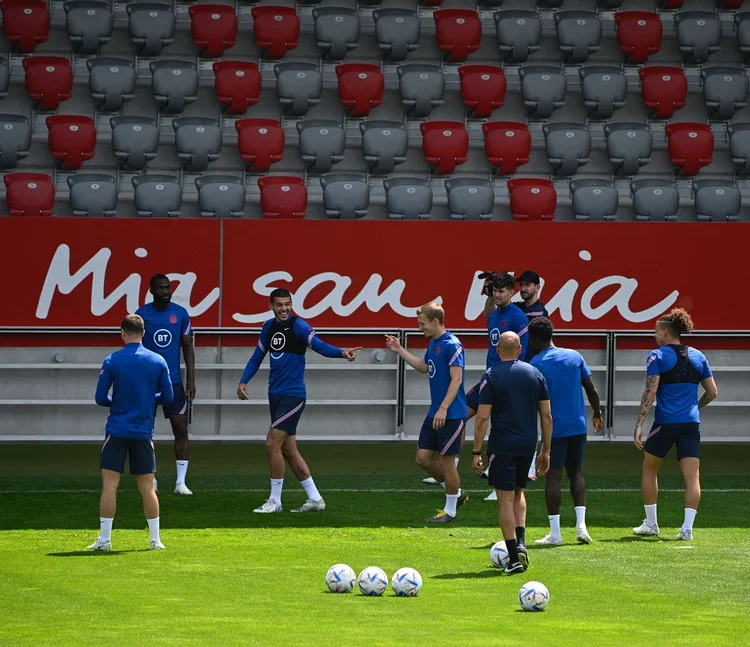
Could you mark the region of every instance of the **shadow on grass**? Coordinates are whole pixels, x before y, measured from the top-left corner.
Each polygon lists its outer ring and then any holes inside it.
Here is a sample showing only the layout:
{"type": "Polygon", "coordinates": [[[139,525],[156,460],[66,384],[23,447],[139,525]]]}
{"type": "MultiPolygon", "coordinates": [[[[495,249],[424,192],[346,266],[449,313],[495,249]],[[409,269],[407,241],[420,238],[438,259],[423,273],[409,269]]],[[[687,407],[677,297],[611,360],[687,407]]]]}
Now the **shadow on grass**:
{"type": "Polygon", "coordinates": [[[460,573],[448,573],[432,576],[432,579],[446,580],[465,579],[481,579],[501,577],[505,575],[504,570],[500,569],[491,569],[489,568],[482,571],[466,573],[468,572],[460,573]]]}
{"type": "Polygon", "coordinates": [[[597,542],[606,543],[641,543],[654,542],[675,541],[673,540],[669,540],[662,537],[642,537],[631,535],[627,535],[619,538],[597,540],[597,542]]]}
{"type": "Polygon", "coordinates": [[[106,552],[95,550],[85,550],[71,551],[51,553],[47,553],[46,556],[51,557],[65,558],[70,557],[90,557],[94,556],[99,557],[119,555],[142,552],[150,552],[150,549],[133,549],[131,550],[115,550],[106,552]]]}

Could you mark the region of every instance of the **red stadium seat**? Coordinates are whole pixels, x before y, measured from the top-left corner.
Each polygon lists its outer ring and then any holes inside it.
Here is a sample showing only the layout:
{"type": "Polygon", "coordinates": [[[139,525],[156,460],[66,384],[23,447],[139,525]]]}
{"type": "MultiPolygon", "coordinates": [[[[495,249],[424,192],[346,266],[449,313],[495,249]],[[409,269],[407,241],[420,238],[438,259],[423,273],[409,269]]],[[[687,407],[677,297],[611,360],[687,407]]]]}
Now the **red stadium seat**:
{"type": "Polygon", "coordinates": [[[510,207],[515,220],[554,220],[557,195],[552,182],[546,179],[528,178],[516,178],[508,181],[508,187],[510,194],[510,207]]]}
{"type": "Polygon", "coordinates": [[[69,99],[72,95],[73,73],[70,62],[67,58],[50,56],[37,56],[23,58],[23,66],[26,72],[25,83],[28,94],[38,104],[37,108],[42,111],[53,111],[57,109],[61,101],[69,99]]]}
{"type": "Polygon", "coordinates": [[[658,13],[639,11],[618,11],[615,15],[617,30],[617,39],[621,49],[631,63],[645,63],[650,55],[660,51],[663,28],[658,13]]]}
{"type": "Polygon", "coordinates": [[[461,85],[461,93],[464,104],[469,108],[474,118],[488,118],[494,110],[503,106],[506,90],[506,79],[502,68],[497,66],[483,65],[464,65],[459,68],[459,73],[461,85]]]}
{"type": "Polygon", "coordinates": [[[371,109],[382,104],[384,87],[384,78],[378,64],[353,64],[343,64],[336,66],[336,73],[338,77],[338,88],[341,101],[353,117],[367,117],[370,113],[371,109]]]}
{"type": "Polygon", "coordinates": [[[463,9],[447,9],[436,11],[433,15],[436,25],[436,36],[439,48],[447,54],[449,61],[465,61],[469,54],[479,49],[482,29],[482,24],[478,14],[475,10],[463,9]]]}
{"type": "Polygon", "coordinates": [[[33,53],[38,45],[48,40],[49,36],[51,19],[47,4],[42,0],[2,0],[0,6],[3,16],[3,31],[6,39],[21,53],[33,53]]]}
{"type": "Polygon", "coordinates": [[[745,0],[722,0],[716,4],[718,4],[719,8],[724,9],[740,9],[744,1],[745,0]]]}
{"type": "Polygon", "coordinates": [[[511,175],[515,173],[518,167],[529,162],[531,146],[531,136],[526,124],[518,122],[486,122],[482,127],[485,138],[485,151],[488,159],[492,165],[496,167],[496,172],[500,175],[511,175]]]}
{"type": "Polygon", "coordinates": [[[294,7],[265,5],[252,7],[254,37],[259,48],[263,50],[266,57],[272,59],[282,59],[286,51],[296,48],[299,44],[300,22],[294,7]]]}
{"type": "Polygon", "coordinates": [[[307,189],[303,178],[296,176],[267,176],[259,179],[258,184],[261,190],[261,207],[266,218],[289,219],[297,219],[304,218],[306,214],[307,196],[307,189]]]}
{"type": "Polygon", "coordinates": [[[684,0],[661,0],[660,8],[667,9],[678,9],[682,7],[684,0]]]}
{"type": "Polygon", "coordinates": [[[422,0],[421,4],[425,6],[439,6],[443,4],[443,0],[422,0]]]}
{"type": "Polygon", "coordinates": [[[55,192],[51,177],[45,174],[31,173],[13,173],[4,175],[4,180],[6,188],[6,199],[11,216],[51,216],[53,212],[55,192]]]}
{"type": "Polygon", "coordinates": [[[49,131],[48,138],[48,144],[53,157],[59,161],[61,168],[70,169],[79,169],[84,161],[93,158],[95,154],[96,138],[96,131],[93,120],[88,116],[65,115],[58,115],[47,117],[46,122],[49,131]]]}
{"type": "Polygon", "coordinates": [[[238,134],[238,147],[242,158],[254,172],[263,172],[268,171],[271,165],[282,159],[285,140],[284,132],[279,121],[271,119],[256,118],[239,120],[235,124],[238,134]]]}
{"type": "Polygon", "coordinates": [[[223,104],[227,113],[232,114],[244,114],[250,106],[258,103],[262,82],[258,67],[255,63],[243,61],[220,61],[213,64],[213,68],[215,75],[215,88],[219,102],[223,104]]]}
{"type": "Polygon", "coordinates": [[[668,152],[674,165],[678,167],[681,175],[695,175],[700,171],[701,167],[709,165],[712,161],[714,145],[714,137],[709,125],[704,123],[679,122],[666,125],[666,133],[668,141],[668,152]]]}
{"type": "Polygon", "coordinates": [[[433,167],[436,174],[451,174],[457,166],[466,162],[469,142],[468,134],[463,123],[454,121],[432,121],[420,123],[420,127],[423,137],[423,151],[427,160],[433,167]]]}
{"type": "Polygon", "coordinates": [[[189,12],[192,20],[191,27],[193,39],[196,45],[203,50],[203,56],[210,58],[218,58],[223,56],[225,49],[232,47],[236,44],[238,29],[238,20],[233,7],[228,5],[205,4],[203,5],[190,5],[189,12]]]}
{"type": "Polygon", "coordinates": [[[675,110],[682,108],[686,105],[686,99],[688,88],[688,83],[682,68],[667,66],[652,66],[640,68],[639,73],[642,84],[642,92],[646,106],[653,112],[652,117],[656,119],[670,119],[674,114],[675,110]]]}

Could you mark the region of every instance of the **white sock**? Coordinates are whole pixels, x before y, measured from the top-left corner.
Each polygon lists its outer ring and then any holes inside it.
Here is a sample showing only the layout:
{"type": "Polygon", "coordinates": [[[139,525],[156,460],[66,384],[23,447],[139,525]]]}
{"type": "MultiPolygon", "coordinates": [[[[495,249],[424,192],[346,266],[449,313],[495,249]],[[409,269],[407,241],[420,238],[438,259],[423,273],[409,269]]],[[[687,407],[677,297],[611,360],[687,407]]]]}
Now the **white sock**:
{"type": "Polygon", "coordinates": [[[576,520],[576,527],[585,527],[586,525],[585,517],[586,513],[586,506],[575,506],[576,520]]]}
{"type": "Polygon", "coordinates": [[[314,483],[313,479],[311,476],[303,481],[299,482],[305,490],[306,493],[309,500],[316,501],[320,501],[322,498],[314,483]]]}
{"type": "Polygon", "coordinates": [[[455,517],[456,515],[457,500],[460,494],[451,495],[446,493],[446,502],[444,510],[449,516],[455,517]]]}
{"type": "Polygon", "coordinates": [[[454,460],[456,468],[457,467],[458,467],[460,459],[461,458],[457,455],[454,460]]]}
{"type": "Polygon", "coordinates": [[[188,467],[188,461],[182,461],[178,460],[176,463],[176,469],[177,473],[176,484],[184,484],[188,467]]]}
{"type": "Polygon", "coordinates": [[[100,517],[100,532],[99,537],[102,542],[110,541],[111,537],[111,533],[113,522],[113,518],[104,518],[100,517]]]}
{"type": "Polygon", "coordinates": [[[276,502],[276,503],[281,504],[281,498],[284,479],[282,478],[280,479],[271,479],[271,489],[270,498],[276,502]]]}
{"type": "Polygon", "coordinates": [[[560,528],[560,515],[558,514],[556,515],[548,515],[550,526],[550,535],[553,537],[560,537],[561,533],[560,528]]]}
{"type": "Polygon", "coordinates": [[[657,525],[657,507],[656,503],[651,505],[644,505],[646,516],[646,521],[649,526],[653,527],[657,525]]]}
{"type": "Polygon", "coordinates": [[[535,451],[528,473],[528,477],[531,478],[535,476],[536,474],[536,462],[537,454],[535,451]]]}
{"type": "Polygon", "coordinates": [[[682,527],[682,531],[692,530],[697,511],[696,509],[689,508],[685,508],[684,513],[685,514],[684,521],[682,527]]]}
{"type": "Polygon", "coordinates": [[[159,532],[159,517],[151,519],[147,519],[148,525],[149,527],[150,541],[160,541],[159,532]]]}

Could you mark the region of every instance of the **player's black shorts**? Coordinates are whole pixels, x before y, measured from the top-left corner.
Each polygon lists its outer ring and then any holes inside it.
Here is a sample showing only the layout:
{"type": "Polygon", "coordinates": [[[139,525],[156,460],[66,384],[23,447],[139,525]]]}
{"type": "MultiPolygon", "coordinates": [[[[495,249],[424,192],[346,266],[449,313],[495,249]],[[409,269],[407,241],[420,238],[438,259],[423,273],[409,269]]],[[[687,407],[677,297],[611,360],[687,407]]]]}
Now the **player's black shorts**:
{"type": "Polygon", "coordinates": [[[441,455],[459,455],[461,448],[462,435],[465,428],[465,421],[463,418],[446,420],[444,426],[438,430],[433,429],[433,419],[427,416],[422,425],[418,441],[418,448],[428,450],[439,451],[441,455]]]}
{"type": "Polygon", "coordinates": [[[141,439],[123,438],[107,433],[102,447],[100,459],[100,468],[123,473],[127,456],[129,457],[130,471],[131,476],[156,473],[156,462],[154,446],[152,439],[141,439]]]}
{"type": "Polygon", "coordinates": [[[558,469],[565,467],[569,469],[573,469],[580,468],[583,464],[587,440],[587,435],[585,433],[575,435],[555,438],[554,435],[551,441],[550,462],[550,467],[558,469]]]}
{"type": "Polygon", "coordinates": [[[188,405],[185,388],[180,382],[176,384],[173,384],[174,398],[170,404],[162,406],[165,418],[170,418],[176,415],[187,415],[188,405]]]}
{"type": "Polygon", "coordinates": [[[470,390],[466,392],[466,398],[467,408],[477,412],[479,404],[479,391],[480,383],[476,383],[470,390]]]}
{"type": "Polygon", "coordinates": [[[527,483],[529,470],[534,458],[534,452],[527,454],[518,456],[511,456],[500,453],[489,453],[488,449],[489,456],[488,460],[489,466],[489,472],[488,477],[489,483],[494,489],[504,491],[512,491],[518,488],[525,488],[527,483]]]}
{"type": "Polygon", "coordinates": [[[644,443],[644,449],[647,453],[663,459],[674,444],[677,448],[677,460],[687,457],[700,458],[700,423],[674,423],[660,424],[654,423],[644,443]]]}
{"type": "Polygon", "coordinates": [[[291,396],[269,396],[269,404],[271,420],[271,428],[279,429],[291,435],[295,435],[298,423],[305,408],[306,400],[302,398],[291,396]]]}

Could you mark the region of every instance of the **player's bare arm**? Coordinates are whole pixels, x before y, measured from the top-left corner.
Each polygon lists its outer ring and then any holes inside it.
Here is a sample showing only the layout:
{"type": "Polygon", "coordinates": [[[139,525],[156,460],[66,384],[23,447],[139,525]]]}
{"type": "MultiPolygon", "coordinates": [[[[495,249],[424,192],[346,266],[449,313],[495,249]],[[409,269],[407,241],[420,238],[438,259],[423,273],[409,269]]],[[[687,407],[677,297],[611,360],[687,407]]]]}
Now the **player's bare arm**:
{"type": "Polygon", "coordinates": [[[186,395],[191,402],[196,396],[195,375],[195,353],[192,336],[184,334],[181,338],[181,345],[186,367],[186,395]]]}
{"type": "Polygon", "coordinates": [[[409,364],[414,369],[424,374],[428,372],[428,367],[424,360],[415,356],[402,347],[400,343],[396,337],[389,335],[385,335],[385,344],[388,349],[396,354],[409,364]]]}
{"type": "Polygon", "coordinates": [[[718,390],[713,377],[709,377],[701,381],[701,386],[703,387],[704,391],[699,400],[698,407],[700,409],[706,406],[718,396],[718,390]]]}
{"type": "Polygon", "coordinates": [[[491,413],[492,404],[480,404],[477,412],[474,431],[474,444],[473,451],[472,470],[479,474],[484,471],[484,467],[481,454],[485,438],[487,434],[488,424],[491,413]]]}
{"type": "Polygon", "coordinates": [[[655,399],[659,384],[660,377],[656,375],[647,376],[645,388],[642,395],[634,435],[634,443],[639,449],[643,449],[642,436],[642,425],[649,413],[655,399]]]}
{"type": "Polygon", "coordinates": [[[591,377],[590,376],[582,380],[582,385],[586,393],[589,403],[593,409],[592,421],[595,433],[600,433],[602,430],[604,425],[601,407],[600,397],[591,377]]]}
{"type": "Polygon", "coordinates": [[[541,400],[538,404],[538,409],[542,435],[542,446],[536,462],[538,475],[543,476],[549,470],[553,420],[552,418],[550,400],[541,400]]]}
{"type": "Polygon", "coordinates": [[[457,395],[461,385],[463,377],[463,368],[459,366],[450,366],[450,372],[451,380],[445,397],[433,419],[433,429],[440,429],[445,425],[448,409],[457,395]]]}

